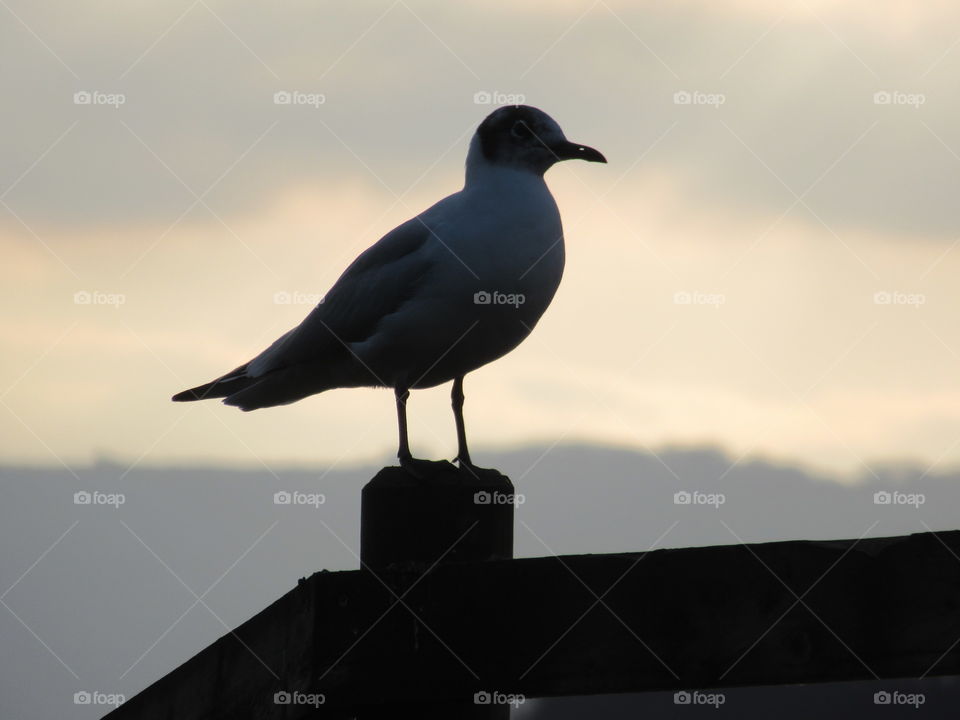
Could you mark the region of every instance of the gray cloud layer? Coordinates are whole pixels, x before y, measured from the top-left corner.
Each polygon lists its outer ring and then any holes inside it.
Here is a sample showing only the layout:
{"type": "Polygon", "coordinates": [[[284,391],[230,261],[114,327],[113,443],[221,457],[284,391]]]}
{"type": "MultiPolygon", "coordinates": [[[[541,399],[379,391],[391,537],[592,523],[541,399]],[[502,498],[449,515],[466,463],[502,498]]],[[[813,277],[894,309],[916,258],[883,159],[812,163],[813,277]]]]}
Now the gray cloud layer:
{"type": "MultiPolygon", "coordinates": [[[[0,715],[28,720],[55,717],[95,718],[104,715],[103,708],[73,705],[73,693],[84,690],[133,695],[294,587],[297,578],[325,568],[357,568],[360,488],[377,469],[242,471],[215,469],[154,469],[103,464],[79,469],[76,477],[61,469],[0,468],[0,539],[7,550],[0,563],[1,592],[16,583],[0,608],[0,715]],[[325,494],[323,505],[275,505],[272,494],[280,490],[325,494]],[[73,504],[75,491],[125,495],[121,506],[73,504]],[[200,595],[213,585],[202,607],[187,588],[200,595]],[[34,561],[64,533],[64,537],[32,568],[34,561]],[[45,649],[13,613],[48,644],[45,649]]],[[[893,535],[956,527],[960,480],[955,472],[925,474],[919,469],[877,467],[878,479],[852,487],[796,467],[741,461],[710,449],[663,451],[658,455],[588,446],[532,447],[487,458],[514,478],[525,501],[517,510],[516,556],[609,552],[744,542],[893,535]],[[673,494],[680,490],[725,494],[723,505],[676,505],[673,494]],[[923,493],[924,504],[874,504],[874,492],[923,493]]]]}
{"type": "MultiPolygon", "coordinates": [[[[960,52],[948,55],[923,76],[952,41],[932,11],[911,34],[889,26],[847,24],[844,19],[797,14],[784,19],[750,12],[689,16],[689,9],[594,7],[563,36],[586,7],[530,13],[476,6],[449,9],[416,3],[330,7],[299,4],[255,8],[237,4],[205,4],[122,9],[90,3],[50,12],[22,2],[11,7],[45,44],[11,16],[0,28],[0,84],[6,109],[0,153],[2,192],[69,128],[74,127],[4,199],[27,222],[89,225],[134,222],[170,223],[193,202],[193,196],[141,143],[137,136],[198,194],[247,153],[204,199],[219,213],[233,214],[254,208],[291,183],[345,178],[380,185],[353,152],[388,186],[399,193],[463,133],[477,124],[490,107],[473,103],[477,91],[521,93],[556,116],[574,138],[602,147],[620,172],[669,129],[635,172],[664,172],[680,177],[691,208],[713,205],[777,215],[829,170],[803,200],[828,225],[951,238],[958,221],[953,191],[960,176],[960,130],[954,78],[960,52]],[[125,94],[122,107],[74,105],[73,93],[82,90],[125,94]],[[283,90],[324,94],[326,102],[319,106],[275,106],[272,95],[283,90]],[[874,104],[878,90],[923,94],[923,105],[874,104]],[[723,105],[675,104],[675,92],[722,93],[723,105]]],[[[439,172],[458,182],[466,139],[440,163],[439,172]]]]}

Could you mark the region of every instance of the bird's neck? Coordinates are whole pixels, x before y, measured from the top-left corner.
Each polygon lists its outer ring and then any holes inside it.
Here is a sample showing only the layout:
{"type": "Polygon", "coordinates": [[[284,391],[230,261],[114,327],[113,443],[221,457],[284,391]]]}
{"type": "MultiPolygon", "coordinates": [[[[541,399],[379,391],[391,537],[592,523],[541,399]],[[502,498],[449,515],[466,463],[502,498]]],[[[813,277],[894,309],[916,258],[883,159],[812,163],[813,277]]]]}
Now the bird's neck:
{"type": "Polygon", "coordinates": [[[505,182],[526,182],[544,184],[544,180],[542,175],[527,169],[500,164],[491,163],[484,155],[480,143],[479,136],[475,135],[471,142],[466,161],[465,190],[478,185],[505,182]]]}

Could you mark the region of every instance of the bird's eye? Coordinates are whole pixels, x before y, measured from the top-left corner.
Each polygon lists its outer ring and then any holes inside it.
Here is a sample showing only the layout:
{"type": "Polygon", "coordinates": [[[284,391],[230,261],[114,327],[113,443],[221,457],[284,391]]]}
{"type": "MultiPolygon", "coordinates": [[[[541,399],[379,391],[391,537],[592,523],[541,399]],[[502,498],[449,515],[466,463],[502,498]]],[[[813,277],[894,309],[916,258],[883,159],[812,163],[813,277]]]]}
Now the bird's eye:
{"type": "Polygon", "coordinates": [[[529,138],[532,134],[532,132],[527,124],[522,121],[517,121],[513,126],[511,130],[512,135],[517,138],[529,138]]]}

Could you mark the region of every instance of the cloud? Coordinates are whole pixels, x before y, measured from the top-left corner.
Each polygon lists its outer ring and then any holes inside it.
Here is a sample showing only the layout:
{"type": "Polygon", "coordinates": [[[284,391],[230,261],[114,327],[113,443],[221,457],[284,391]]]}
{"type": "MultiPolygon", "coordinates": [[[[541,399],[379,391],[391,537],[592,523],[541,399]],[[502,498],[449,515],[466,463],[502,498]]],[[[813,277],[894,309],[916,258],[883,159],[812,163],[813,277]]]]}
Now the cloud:
{"type": "Polygon", "coordinates": [[[720,13],[705,6],[648,8],[600,3],[585,13],[569,5],[546,14],[466,5],[456,13],[428,4],[341,7],[334,18],[322,6],[283,5],[266,14],[236,4],[195,6],[185,11],[155,3],[123,13],[73,10],[80,32],[53,22],[37,9],[22,8],[22,17],[64,62],[65,68],[22,26],[8,26],[6,56],[17,69],[3,78],[10,118],[1,151],[13,180],[72,127],[5,199],[28,223],[53,221],[68,225],[172,221],[204,193],[204,202],[223,216],[255,211],[288,186],[346,176],[379,185],[386,198],[402,191],[452,146],[437,168],[453,183],[459,179],[467,135],[490,108],[472,102],[476,91],[518,93],[555,114],[574,136],[603,147],[617,168],[625,168],[669,128],[643,163],[684,179],[690,207],[734,206],[744,213],[783,211],[804,195],[794,211],[837,228],[891,229],[939,238],[950,236],[959,219],[949,191],[960,174],[960,133],[950,71],[960,59],[948,53],[928,75],[923,73],[949,46],[934,10],[914,10],[898,24],[870,6],[815,5],[808,11],[794,9],[772,27],[759,4],[750,2],[720,13]],[[123,93],[124,105],[74,105],[74,92],[123,93]],[[720,107],[676,105],[677,92],[723,95],[720,107]],[[924,96],[922,106],[873,103],[876,91],[924,96]],[[322,97],[324,102],[274,104],[277,91],[322,97]],[[915,28],[894,42],[873,26],[915,28]],[[865,29],[851,22],[862,16],[873,18],[865,29]]]}

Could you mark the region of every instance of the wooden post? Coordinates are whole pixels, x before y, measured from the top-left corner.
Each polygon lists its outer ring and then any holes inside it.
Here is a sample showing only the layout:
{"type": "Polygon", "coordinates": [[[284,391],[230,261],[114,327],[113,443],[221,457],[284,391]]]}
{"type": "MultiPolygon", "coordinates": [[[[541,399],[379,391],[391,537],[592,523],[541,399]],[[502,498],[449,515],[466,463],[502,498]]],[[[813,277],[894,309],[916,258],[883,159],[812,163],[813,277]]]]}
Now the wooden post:
{"type": "MultiPolygon", "coordinates": [[[[427,469],[419,479],[399,467],[384,468],[363,488],[361,510],[361,561],[364,571],[374,574],[388,568],[416,568],[410,575],[409,588],[442,564],[513,559],[514,488],[510,480],[495,470],[471,471],[443,462],[423,465],[427,469]]],[[[384,720],[405,717],[422,719],[507,720],[510,714],[510,705],[479,704],[474,697],[452,702],[391,703],[368,707],[358,717],[362,720],[384,720]]],[[[429,629],[417,627],[408,637],[415,655],[418,633],[428,634],[429,629]]],[[[410,619],[417,626],[416,617],[410,619]]]]}
{"type": "Polygon", "coordinates": [[[476,474],[466,470],[458,470],[445,461],[420,480],[398,467],[383,468],[362,490],[360,562],[369,570],[420,562],[428,567],[437,562],[470,562],[513,559],[513,485],[507,477],[494,470],[482,471],[476,474]]]}

